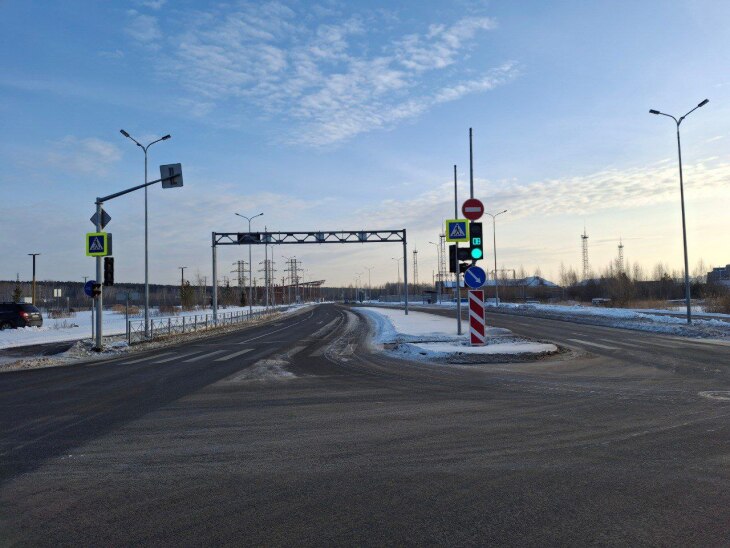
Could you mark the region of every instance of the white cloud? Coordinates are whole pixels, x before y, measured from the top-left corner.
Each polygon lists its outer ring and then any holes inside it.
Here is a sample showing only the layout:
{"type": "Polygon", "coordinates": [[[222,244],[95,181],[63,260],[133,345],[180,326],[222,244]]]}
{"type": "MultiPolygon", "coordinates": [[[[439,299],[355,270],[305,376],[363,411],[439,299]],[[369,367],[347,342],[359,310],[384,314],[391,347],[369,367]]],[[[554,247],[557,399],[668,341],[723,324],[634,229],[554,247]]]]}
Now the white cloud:
{"type": "Polygon", "coordinates": [[[137,0],[137,3],[142,6],[155,10],[159,10],[166,4],[167,0],[137,0]]]}
{"type": "MultiPolygon", "coordinates": [[[[475,180],[475,193],[479,196],[488,196],[495,209],[509,208],[511,219],[545,216],[586,215],[613,209],[622,210],[678,201],[678,178],[676,166],[661,162],[654,165],[624,169],[608,169],[585,175],[543,180],[526,183],[515,181],[495,181],[475,180]]],[[[355,219],[369,220],[371,224],[400,218],[404,225],[416,230],[434,226],[434,219],[440,219],[453,210],[453,183],[445,183],[437,188],[421,193],[417,198],[407,201],[385,200],[376,207],[354,213],[355,219]]],[[[687,200],[710,196],[719,189],[725,188],[730,177],[730,164],[715,158],[684,166],[685,194],[687,200]]]]}
{"type": "Polygon", "coordinates": [[[159,40],[163,37],[159,27],[157,18],[149,15],[141,14],[135,10],[128,10],[127,15],[131,19],[125,29],[126,33],[135,40],[145,44],[150,44],[159,40]]]}
{"type": "Polygon", "coordinates": [[[121,159],[121,152],[119,148],[110,142],[94,138],[86,138],[82,139],[72,136],[68,136],[52,144],[51,149],[47,152],[45,160],[53,168],[68,172],[82,174],[106,174],[110,167],[121,159]]]}
{"type": "Polygon", "coordinates": [[[177,46],[158,60],[165,78],[180,77],[179,84],[190,93],[187,101],[204,103],[209,113],[216,107],[225,107],[227,113],[244,111],[247,115],[276,117],[290,123],[289,136],[296,135],[296,142],[316,146],[330,145],[371,130],[391,127],[405,120],[417,117],[440,103],[457,100],[465,95],[484,92],[508,81],[518,73],[513,63],[472,72],[474,76],[459,79],[457,75],[470,51],[476,47],[479,36],[495,27],[494,20],[487,18],[464,18],[447,25],[432,25],[419,34],[388,36],[379,26],[379,14],[340,16],[334,13],[313,21],[312,13],[277,2],[243,3],[233,8],[225,4],[206,13],[196,13],[171,42],[177,46]]]}

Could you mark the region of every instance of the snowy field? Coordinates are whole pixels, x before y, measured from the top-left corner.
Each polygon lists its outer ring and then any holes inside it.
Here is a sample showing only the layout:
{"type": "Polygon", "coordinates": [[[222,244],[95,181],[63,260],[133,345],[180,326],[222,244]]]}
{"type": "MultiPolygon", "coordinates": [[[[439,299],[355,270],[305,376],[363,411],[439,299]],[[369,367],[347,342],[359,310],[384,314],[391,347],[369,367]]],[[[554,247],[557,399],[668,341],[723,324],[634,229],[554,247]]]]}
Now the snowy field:
{"type": "Polygon", "coordinates": [[[476,358],[480,355],[537,355],[557,352],[556,345],[530,341],[517,337],[510,330],[499,328],[486,328],[487,345],[478,347],[469,346],[468,323],[463,321],[462,328],[464,334],[458,335],[455,319],[411,310],[407,316],[399,309],[369,307],[356,309],[371,318],[376,329],[375,342],[388,345],[397,344],[396,352],[410,358],[423,359],[448,357],[461,354],[469,354],[476,358]]]}
{"type": "MultiPolygon", "coordinates": [[[[56,342],[73,341],[91,337],[92,331],[91,310],[76,312],[74,316],[69,318],[53,319],[47,318],[44,313],[43,327],[39,328],[33,327],[0,331],[0,349],[56,342]]],[[[120,335],[126,333],[126,323],[124,314],[105,310],[103,316],[103,336],[120,335]]],[[[191,318],[196,315],[201,318],[208,314],[212,314],[212,308],[192,311],[180,311],[176,317],[182,317],[191,318]]],[[[248,312],[249,307],[229,307],[219,309],[219,313],[248,312]]],[[[157,309],[153,307],[149,318],[156,321],[169,315],[159,315],[157,309]]],[[[143,313],[129,316],[129,320],[144,320],[143,313]]],[[[252,311],[256,312],[265,309],[261,306],[254,306],[252,311]]]]}
{"type": "MultiPolygon", "coordinates": [[[[730,338],[730,314],[701,314],[693,315],[693,325],[687,326],[685,318],[668,315],[673,311],[658,311],[654,310],[613,308],[575,305],[528,304],[504,303],[499,305],[499,310],[520,315],[557,319],[628,329],[685,336],[708,338],[730,338]]],[[[419,302],[410,302],[410,306],[442,308],[455,308],[456,302],[446,302],[439,304],[424,305],[419,302]]],[[[379,303],[378,306],[402,306],[402,303],[379,303]]],[[[487,313],[498,308],[488,304],[487,313]]],[[[467,306],[462,302],[462,307],[467,306]]]]}

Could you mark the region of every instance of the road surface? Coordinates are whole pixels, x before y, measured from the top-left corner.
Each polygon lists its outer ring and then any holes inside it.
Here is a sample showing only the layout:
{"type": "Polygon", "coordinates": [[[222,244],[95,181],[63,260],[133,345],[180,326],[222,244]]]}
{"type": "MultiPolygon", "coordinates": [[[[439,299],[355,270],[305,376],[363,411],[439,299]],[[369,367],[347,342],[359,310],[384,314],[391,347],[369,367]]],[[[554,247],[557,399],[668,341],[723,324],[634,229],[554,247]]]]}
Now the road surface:
{"type": "Polygon", "coordinates": [[[365,323],[354,309],[325,304],[263,325],[212,338],[101,363],[0,374],[0,544],[51,545],[364,545],[403,544],[483,545],[487,544],[554,545],[726,545],[730,515],[730,402],[721,391],[730,391],[730,347],[546,320],[504,317],[504,325],[546,338],[572,339],[573,357],[522,364],[479,366],[443,366],[397,360],[367,348],[365,323]]]}

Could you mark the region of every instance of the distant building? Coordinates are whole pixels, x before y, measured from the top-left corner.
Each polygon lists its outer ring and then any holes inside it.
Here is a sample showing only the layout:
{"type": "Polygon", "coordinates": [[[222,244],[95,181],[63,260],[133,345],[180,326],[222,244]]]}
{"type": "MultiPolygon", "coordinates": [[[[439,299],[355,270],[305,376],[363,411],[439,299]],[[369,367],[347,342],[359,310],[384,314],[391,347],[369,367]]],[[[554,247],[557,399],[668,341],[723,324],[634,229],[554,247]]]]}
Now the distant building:
{"type": "Polygon", "coordinates": [[[725,285],[730,285],[730,263],[724,267],[719,267],[715,268],[707,274],[707,282],[709,283],[725,285]]]}

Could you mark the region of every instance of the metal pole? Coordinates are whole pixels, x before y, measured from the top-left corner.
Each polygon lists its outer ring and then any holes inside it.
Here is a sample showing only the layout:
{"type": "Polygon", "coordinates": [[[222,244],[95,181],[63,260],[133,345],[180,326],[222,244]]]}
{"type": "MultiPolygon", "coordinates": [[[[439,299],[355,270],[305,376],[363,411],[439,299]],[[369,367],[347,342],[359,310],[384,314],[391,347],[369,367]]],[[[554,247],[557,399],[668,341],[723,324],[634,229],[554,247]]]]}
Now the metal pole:
{"type": "MultiPolygon", "coordinates": [[[[103,285],[101,281],[103,278],[103,273],[102,269],[103,258],[100,256],[96,256],[96,280],[97,284],[100,284],[100,291],[98,297],[96,297],[96,316],[95,345],[94,349],[98,351],[102,350],[103,298],[103,285]]],[[[102,202],[97,200],[96,205],[96,231],[101,233],[102,206],[102,202]]]]}
{"type": "MultiPolygon", "coordinates": [[[[269,309],[269,276],[268,253],[268,245],[269,244],[265,243],[265,259],[264,263],[265,287],[265,309],[269,309]]],[[[267,238],[266,234],[267,230],[267,226],[265,226],[265,237],[267,242],[267,238]]]]}
{"type": "MultiPolygon", "coordinates": [[[[145,217],[144,221],[145,227],[145,337],[149,339],[149,294],[148,243],[148,188],[145,186],[144,190],[145,194],[145,217]]],[[[144,155],[144,172],[145,170],[144,181],[147,185],[148,173],[148,166],[147,147],[143,147],[144,155]]]]}
{"type": "MultiPolygon", "coordinates": [[[[460,277],[458,255],[458,241],[455,244],[456,250],[454,262],[455,262],[455,291],[456,299],[457,321],[457,334],[462,335],[461,310],[461,301],[459,284],[460,282],[460,277]]],[[[457,166],[454,164],[454,194],[455,200],[454,205],[455,209],[454,218],[458,218],[458,201],[457,178],[457,166]]]]}
{"type": "Polygon", "coordinates": [[[32,258],[32,303],[35,307],[36,301],[36,259],[37,253],[33,253],[31,254],[32,258]]]}
{"type": "Polygon", "coordinates": [[[498,282],[497,259],[496,236],[496,216],[492,216],[493,222],[493,247],[494,261],[495,283],[495,303],[497,307],[499,306],[498,287],[498,282]]]}
{"type": "Polygon", "coordinates": [[[403,234],[403,253],[404,275],[404,281],[405,309],[405,315],[408,315],[408,280],[407,257],[407,249],[406,230],[404,227],[403,234]]]}
{"type": "MultiPolygon", "coordinates": [[[[252,280],[253,282],[252,273],[252,245],[249,239],[249,318],[252,314],[252,280]]],[[[251,232],[251,219],[248,219],[248,229],[249,235],[251,232]]]]}
{"type": "Polygon", "coordinates": [[[218,302],[217,289],[217,266],[216,247],[216,243],[215,238],[216,234],[214,231],[212,234],[212,266],[213,286],[212,290],[213,308],[213,317],[214,325],[217,321],[218,302]]]}
{"type": "Polygon", "coordinates": [[[691,313],[691,297],[689,277],[688,266],[688,256],[686,231],[684,198],[683,185],[683,178],[681,152],[680,132],[679,127],[681,120],[677,124],[677,134],[678,152],[679,166],[680,186],[681,202],[682,222],[684,257],[685,279],[685,294],[687,314],[687,323],[692,324],[691,313]]]}
{"type": "Polygon", "coordinates": [[[474,198],[473,170],[473,159],[472,140],[473,133],[472,128],[469,128],[469,146],[470,168],[470,198],[474,198]]]}

